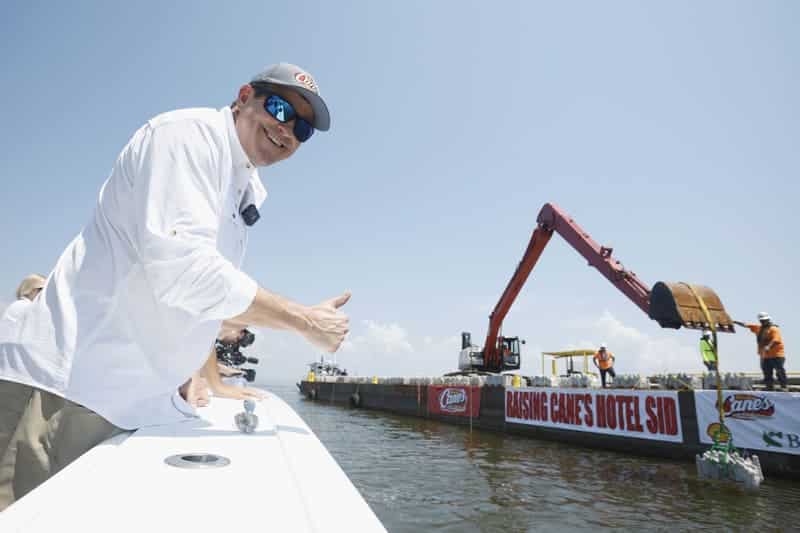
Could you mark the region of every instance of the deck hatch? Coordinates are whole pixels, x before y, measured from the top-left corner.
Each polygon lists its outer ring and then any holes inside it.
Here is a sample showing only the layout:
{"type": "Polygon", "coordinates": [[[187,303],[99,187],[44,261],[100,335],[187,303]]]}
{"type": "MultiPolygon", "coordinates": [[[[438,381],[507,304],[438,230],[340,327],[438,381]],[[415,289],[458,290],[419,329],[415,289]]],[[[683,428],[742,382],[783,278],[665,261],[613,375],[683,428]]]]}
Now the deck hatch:
{"type": "Polygon", "coordinates": [[[176,467],[193,469],[202,468],[217,468],[226,466],[230,464],[230,460],[226,457],[214,454],[204,453],[183,453],[170,456],[165,459],[166,464],[176,467]]]}

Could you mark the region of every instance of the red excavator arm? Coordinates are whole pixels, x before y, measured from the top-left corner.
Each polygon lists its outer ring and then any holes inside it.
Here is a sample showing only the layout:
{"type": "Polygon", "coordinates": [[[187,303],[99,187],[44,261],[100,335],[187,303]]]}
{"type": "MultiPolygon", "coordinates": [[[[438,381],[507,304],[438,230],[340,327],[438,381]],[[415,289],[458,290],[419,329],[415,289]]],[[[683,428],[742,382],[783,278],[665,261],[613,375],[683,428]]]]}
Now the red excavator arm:
{"type": "MultiPolygon", "coordinates": [[[[677,284],[657,283],[652,292],[633,272],[625,269],[620,262],[612,257],[612,249],[598,244],[567,214],[551,202],[543,206],[537,218],[537,227],[534,231],[522,259],[490,316],[490,322],[483,353],[485,369],[496,372],[503,369],[503,359],[499,349],[500,341],[499,333],[505,317],[554,232],[558,233],[594,267],[600,272],[635,304],[663,327],[678,328],[682,326],[698,329],[702,327],[708,327],[695,300],[691,295],[688,284],[677,284]]],[[[693,286],[707,304],[718,329],[722,331],[733,331],[732,323],[714,292],[704,286],[693,286]]]]}

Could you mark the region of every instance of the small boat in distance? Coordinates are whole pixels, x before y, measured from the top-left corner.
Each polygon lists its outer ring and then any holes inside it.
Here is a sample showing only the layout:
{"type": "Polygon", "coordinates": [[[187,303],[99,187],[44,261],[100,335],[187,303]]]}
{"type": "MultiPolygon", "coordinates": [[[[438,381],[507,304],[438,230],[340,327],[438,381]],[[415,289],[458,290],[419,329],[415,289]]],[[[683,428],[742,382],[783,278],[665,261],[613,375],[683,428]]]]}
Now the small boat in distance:
{"type": "MultiPolygon", "coordinates": [[[[311,382],[314,378],[322,376],[331,376],[335,377],[342,376],[348,376],[347,369],[341,368],[337,362],[333,360],[325,360],[324,356],[321,356],[319,361],[308,363],[309,369],[308,378],[311,382]]],[[[302,392],[301,383],[296,383],[298,389],[302,392]]]]}

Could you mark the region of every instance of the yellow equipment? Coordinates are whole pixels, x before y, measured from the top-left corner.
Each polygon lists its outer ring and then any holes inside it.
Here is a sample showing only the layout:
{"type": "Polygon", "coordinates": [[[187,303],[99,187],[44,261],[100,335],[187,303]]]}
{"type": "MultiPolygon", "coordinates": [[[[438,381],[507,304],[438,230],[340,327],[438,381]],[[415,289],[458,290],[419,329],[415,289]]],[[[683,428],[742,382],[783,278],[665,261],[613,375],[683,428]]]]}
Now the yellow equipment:
{"type": "Polygon", "coordinates": [[[558,376],[557,367],[557,360],[566,358],[567,362],[566,371],[568,375],[575,373],[580,373],[590,375],[597,375],[589,370],[589,358],[595,354],[596,350],[592,349],[579,349],[575,350],[554,352],[542,352],[542,375],[546,375],[546,357],[552,357],[552,376],[558,376]],[[584,357],[583,371],[575,371],[573,357],[584,357]]]}

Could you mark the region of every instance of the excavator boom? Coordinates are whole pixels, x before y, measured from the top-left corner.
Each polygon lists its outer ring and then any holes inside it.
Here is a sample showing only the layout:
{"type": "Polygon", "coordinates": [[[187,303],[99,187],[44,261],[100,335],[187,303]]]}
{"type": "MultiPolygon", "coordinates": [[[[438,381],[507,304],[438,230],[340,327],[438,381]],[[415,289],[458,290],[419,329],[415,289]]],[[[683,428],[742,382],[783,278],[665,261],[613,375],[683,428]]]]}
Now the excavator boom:
{"type": "Polygon", "coordinates": [[[522,260],[519,264],[501,297],[490,315],[490,323],[484,348],[484,356],[487,361],[494,360],[497,356],[497,342],[500,328],[506,315],[510,309],[545,247],[552,235],[552,230],[539,227],[534,231],[522,260]]]}
{"type": "Polygon", "coordinates": [[[491,371],[503,370],[503,358],[499,348],[502,323],[554,232],[558,233],[594,267],[646,314],[664,328],[675,328],[686,327],[696,329],[711,327],[719,331],[734,332],[733,324],[717,295],[708,287],[678,283],[657,282],[652,291],[633,272],[628,270],[612,256],[612,248],[602,246],[593,240],[573,219],[554,204],[548,203],[543,206],[537,218],[537,226],[532,235],[524,255],[490,316],[490,322],[483,351],[484,367],[491,371]],[[712,327],[705,319],[698,298],[703,300],[714,322],[712,327]]]}

